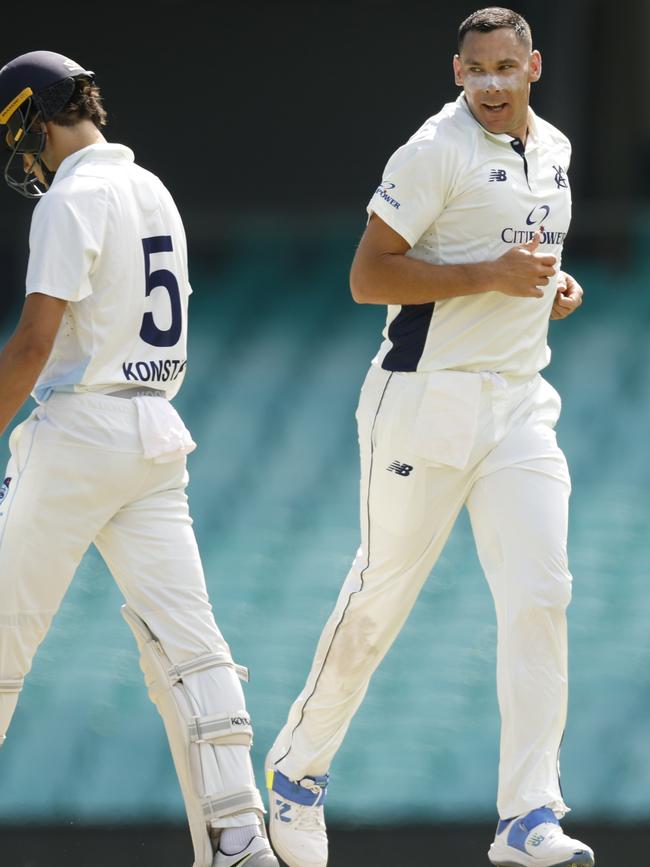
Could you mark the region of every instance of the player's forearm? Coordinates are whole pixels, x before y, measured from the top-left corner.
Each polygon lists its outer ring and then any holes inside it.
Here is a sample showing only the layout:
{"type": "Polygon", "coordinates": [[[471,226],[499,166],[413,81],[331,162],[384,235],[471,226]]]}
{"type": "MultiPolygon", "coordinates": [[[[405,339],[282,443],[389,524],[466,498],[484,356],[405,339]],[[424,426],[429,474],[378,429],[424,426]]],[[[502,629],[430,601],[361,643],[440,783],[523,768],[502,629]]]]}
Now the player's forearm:
{"type": "Polygon", "coordinates": [[[48,357],[50,349],[43,345],[30,345],[18,337],[14,335],[0,352],[0,435],[4,432],[18,411],[29,396],[48,357]]]}
{"type": "Polygon", "coordinates": [[[434,264],[403,255],[386,253],[371,260],[355,259],[350,273],[350,284],[354,300],[359,303],[377,304],[414,305],[450,298],[478,294],[496,289],[494,263],[490,262],[459,264],[434,264]]]}

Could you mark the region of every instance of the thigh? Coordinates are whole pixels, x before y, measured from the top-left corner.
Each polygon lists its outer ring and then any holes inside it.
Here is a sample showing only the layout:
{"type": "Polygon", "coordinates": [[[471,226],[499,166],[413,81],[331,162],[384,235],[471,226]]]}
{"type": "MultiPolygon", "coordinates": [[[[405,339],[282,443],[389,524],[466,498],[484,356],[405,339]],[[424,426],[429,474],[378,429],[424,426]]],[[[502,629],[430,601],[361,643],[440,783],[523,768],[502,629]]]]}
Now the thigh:
{"type": "Polygon", "coordinates": [[[555,604],[569,599],[571,579],[567,561],[567,541],[570,482],[566,459],[556,443],[554,431],[545,425],[534,424],[518,429],[505,439],[490,457],[492,469],[474,484],[467,503],[479,555],[495,598],[508,597],[512,605],[516,599],[531,604],[555,604]]]}
{"type": "MultiPolygon", "coordinates": [[[[360,513],[363,543],[381,545],[387,555],[390,549],[412,550],[415,557],[422,555],[422,546],[441,533],[457,513],[470,487],[473,470],[467,467],[455,468],[445,462],[446,455],[439,454],[440,446],[424,450],[415,442],[413,432],[425,394],[427,379],[423,374],[394,374],[381,370],[371,370],[365,383],[357,413],[361,466],[360,513]]],[[[445,407],[441,406],[439,412],[444,413],[445,407]]],[[[431,414],[435,416],[435,405],[431,414]]]]}
{"type": "Polygon", "coordinates": [[[97,532],[116,507],[118,495],[111,485],[118,471],[111,456],[94,449],[80,448],[48,423],[46,413],[40,408],[12,433],[10,440],[11,456],[4,479],[4,495],[0,508],[0,589],[4,607],[24,611],[35,609],[55,610],[81,558],[97,532]]]}
{"type": "Polygon", "coordinates": [[[360,510],[362,544],[339,601],[339,606],[348,604],[348,609],[363,606],[367,609],[374,601],[383,614],[398,623],[406,615],[441,551],[471,486],[471,471],[451,467],[435,461],[436,453],[425,456],[413,446],[412,430],[425,383],[423,377],[391,375],[384,371],[371,372],[365,385],[357,415],[361,458],[360,510]],[[361,598],[348,598],[350,594],[362,590],[361,598]]]}
{"type": "Polygon", "coordinates": [[[186,494],[187,476],[184,459],[166,464],[152,464],[149,488],[137,499],[122,507],[101,530],[95,542],[130,607],[138,613],[162,643],[171,659],[176,662],[211,651],[225,644],[215,623],[206,588],[203,570],[190,516],[186,494]]]}
{"type": "Polygon", "coordinates": [[[48,423],[46,413],[40,408],[11,434],[11,457],[5,474],[0,507],[0,658],[5,676],[9,672],[21,677],[29,670],[34,653],[45,635],[83,555],[98,531],[114,510],[120,494],[120,472],[123,483],[133,478],[133,468],[121,466],[122,459],[91,448],[80,448],[48,423]]]}

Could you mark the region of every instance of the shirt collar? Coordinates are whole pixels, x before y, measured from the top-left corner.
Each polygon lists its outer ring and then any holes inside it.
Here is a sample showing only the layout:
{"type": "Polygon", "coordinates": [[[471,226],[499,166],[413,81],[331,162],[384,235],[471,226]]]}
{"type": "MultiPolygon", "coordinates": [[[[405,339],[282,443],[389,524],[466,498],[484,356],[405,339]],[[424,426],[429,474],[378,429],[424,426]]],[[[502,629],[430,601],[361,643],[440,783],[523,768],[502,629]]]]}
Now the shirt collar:
{"type": "MultiPolygon", "coordinates": [[[[496,142],[510,145],[516,139],[508,134],[495,134],[484,128],[477,120],[472,113],[467,103],[463,90],[457,100],[462,112],[475,124],[480,128],[486,137],[491,139],[496,142]]],[[[529,105],[528,112],[528,134],[526,144],[526,150],[527,152],[537,147],[538,143],[538,125],[536,115],[529,105]]]]}
{"type": "Polygon", "coordinates": [[[51,186],[55,185],[73,173],[79,165],[90,161],[121,162],[134,162],[134,154],[132,150],[125,146],[119,144],[106,142],[100,142],[83,148],[71,154],[62,161],[54,176],[51,186]]]}

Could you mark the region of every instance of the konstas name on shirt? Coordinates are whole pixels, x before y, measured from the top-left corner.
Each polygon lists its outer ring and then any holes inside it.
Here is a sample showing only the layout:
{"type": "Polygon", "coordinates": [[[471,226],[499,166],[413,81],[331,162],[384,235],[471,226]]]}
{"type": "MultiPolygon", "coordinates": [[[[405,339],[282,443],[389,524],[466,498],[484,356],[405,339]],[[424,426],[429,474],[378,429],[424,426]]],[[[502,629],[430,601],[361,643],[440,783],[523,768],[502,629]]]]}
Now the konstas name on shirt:
{"type": "Polygon", "coordinates": [[[157,361],[138,361],[123,363],[122,367],[124,375],[126,381],[136,381],[141,382],[158,381],[162,382],[173,381],[184,372],[187,363],[187,359],[168,359],[157,361]]]}

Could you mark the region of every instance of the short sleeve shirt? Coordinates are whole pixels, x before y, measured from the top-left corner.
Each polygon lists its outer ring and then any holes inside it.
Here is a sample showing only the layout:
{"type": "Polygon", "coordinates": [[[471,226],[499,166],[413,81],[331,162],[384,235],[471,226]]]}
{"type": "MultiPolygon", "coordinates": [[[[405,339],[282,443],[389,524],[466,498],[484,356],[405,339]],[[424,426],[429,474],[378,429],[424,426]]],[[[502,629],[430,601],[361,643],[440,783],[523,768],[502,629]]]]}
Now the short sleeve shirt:
{"type": "Polygon", "coordinates": [[[188,277],[186,242],[183,224],[170,194],[158,178],[135,164],[132,151],[121,145],[102,143],[83,148],[62,162],[52,184],[35,207],[30,232],[30,254],[26,283],[26,294],[38,292],[68,301],[51,354],[35,386],[34,397],[42,403],[54,391],[115,391],[123,388],[145,386],[164,391],[170,399],[178,391],[186,370],[187,306],[191,290],[188,277]]]}
{"type": "MultiPolygon", "coordinates": [[[[543,233],[539,250],[555,256],[559,265],[571,215],[571,195],[567,174],[571,152],[568,138],[530,111],[526,147],[511,136],[491,134],[474,119],[462,94],[427,121],[388,161],[382,181],[368,204],[368,213],[375,213],[412,246],[407,255],[435,264],[457,264],[496,260],[514,245],[529,242],[538,228],[543,233]]],[[[549,319],[558,281],[553,277],[544,289],[544,298],[514,298],[495,291],[416,305],[389,305],[383,344],[375,361],[386,369],[406,371],[463,370],[487,370],[517,376],[533,375],[550,361],[547,337],[549,319]]]]}

